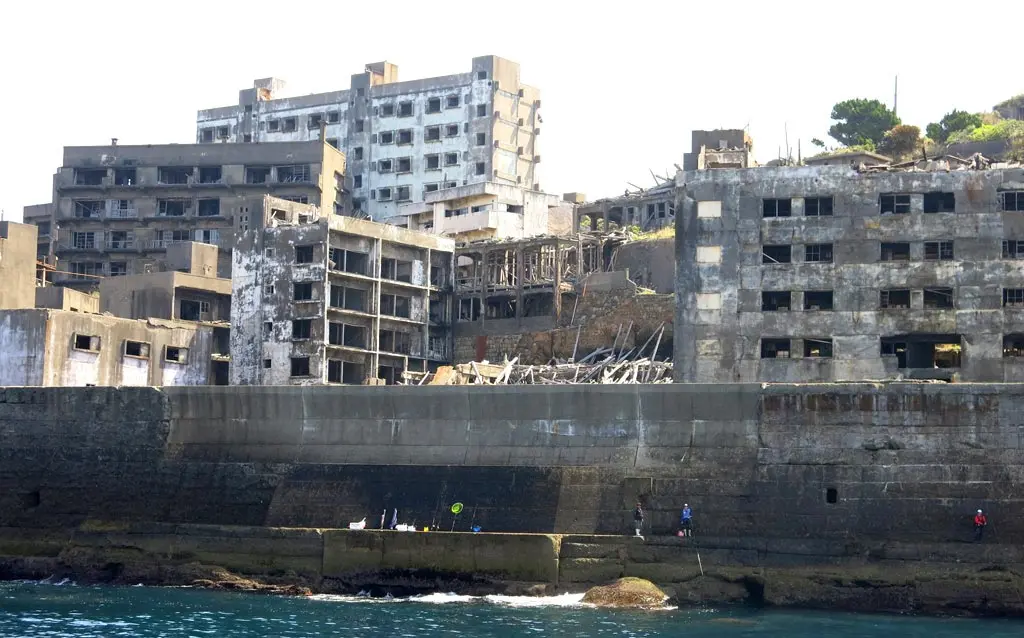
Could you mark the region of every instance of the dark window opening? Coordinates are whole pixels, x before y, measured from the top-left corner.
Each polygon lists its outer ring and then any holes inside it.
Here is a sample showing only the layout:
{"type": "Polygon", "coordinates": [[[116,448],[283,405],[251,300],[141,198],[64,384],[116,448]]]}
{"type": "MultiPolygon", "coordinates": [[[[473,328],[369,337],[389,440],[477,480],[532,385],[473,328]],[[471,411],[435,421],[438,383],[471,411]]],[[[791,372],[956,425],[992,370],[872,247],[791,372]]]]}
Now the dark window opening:
{"type": "Polygon", "coordinates": [[[266,369],[271,369],[272,367],[272,360],[268,358],[264,359],[263,360],[263,368],[266,369]]]}
{"type": "Polygon", "coordinates": [[[182,185],[187,184],[192,176],[192,169],[181,167],[158,167],[158,182],[164,184],[182,185]]]}
{"type": "Polygon", "coordinates": [[[805,198],[804,202],[805,204],[804,214],[808,217],[817,216],[833,216],[834,198],[829,196],[827,197],[817,197],[805,198]]]}
{"type": "Polygon", "coordinates": [[[953,241],[933,241],[924,243],[924,258],[927,260],[952,260],[954,257],[954,250],[953,241]]]}
{"type": "Polygon", "coordinates": [[[378,378],[382,379],[386,385],[396,385],[401,381],[404,370],[400,365],[382,365],[378,367],[378,378]]]}
{"type": "Polygon", "coordinates": [[[399,158],[397,161],[397,172],[401,173],[404,172],[411,172],[411,158],[399,158]]]}
{"type": "Polygon", "coordinates": [[[74,348],[79,350],[94,351],[100,351],[100,338],[97,336],[93,336],[81,334],[74,334],[74,348]]]}
{"type": "Polygon", "coordinates": [[[312,263],[314,259],[314,245],[307,245],[305,246],[295,246],[295,262],[298,264],[312,263]]]}
{"type": "Polygon", "coordinates": [[[833,310],[833,291],[804,291],[804,309],[807,310],[829,311],[833,310]]]}
{"type": "Polygon", "coordinates": [[[792,199],[764,199],[762,207],[763,217],[767,218],[782,217],[790,217],[792,209],[792,199]]]}
{"type": "Polygon", "coordinates": [[[289,117],[282,120],[282,132],[294,132],[297,128],[297,118],[293,117],[289,117]]]}
{"type": "Polygon", "coordinates": [[[411,307],[410,298],[391,294],[382,294],[380,296],[380,314],[405,318],[410,318],[411,314],[411,307]]]}
{"type": "Polygon", "coordinates": [[[439,126],[435,126],[431,127],[427,127],[425,131],[425,141],[431,142],[434,141],[439,141],[441,137],[441,131],[439,126]]]}
{"type": "Polygon", "coordinates": [[[433,98],[429,98],[427,102],[426,111],[428,113],[439,113],[441,110],[441,100],[438,96],[433,98]]]}
{"type": "Polygon", "coordinates": [[[446,97],[446,108],[458,108],[460,105],[460,97],[457,95],[450,95],[446,97]]]}
{"type": "Polygon", "coordinates": [[[218,166],[209,166],[205,167],[199,167],[199,182],[204,184],[219,183],[222,178],[222,167],[218,166]]]}
{"type": "Polygon", "coordinates": [[[197,216],[216,216],[220,215],[220,199],[200,199],[197,203],[197,216]]]}
{"type": "Polygon", "coordinates": [[[790,339],[761,339],[761,358],[790,358],[790,339]]]}
{"type": "Polygon", "coordinates": [[[187,355],[188,349],[183,347],[165,346],[165,361],[175,363],[185,363],[187,359],[187,355]]]}
{"type": "Polygon", "coordinates": [[[334,124],[340,122],[340,113],[337,111],[331,111],[327,113],[327,119],[328,123],[334,124]]]}
{"type": "Polygon", "coordinates": [[[288,165],[284,166],[276,166],[277,181],[286,183],[297,182],[307,182],[311,180],[311,173],[309,165],[288,165]]]}
{"type": "Polygon", "coordinates": [[[1024,241],[1018,240],[1002,240],[1002,257],[1005,259],[1024,259],[1024,241]]]}
{"type": "Polygon", "coordinates": [[[101,185],[106,177],[107,173],[106,169],[75,169],[75,185],[101,185]]]}
{"type": "Polygon", "coordinates": [[[121,186],[128,186],[136,184],[136,169],[132,168],[126,169],[114,169],[114,184],[121,186]]]}
{"type": "Polygon", "coordinates": [[[804,338],[804,357],[809,358],[831,358],[833,355],[833,342],[831,339],[809,338],[804,338]]]}
{"type": "Polygon", "coordinates": [[[1024,288],[1003,288],[1003,307],[1024,307],[1024,288]]]}
{"type": "Polygon", "coordinates": [[[367,347],[367,330],[365,327],[346,324],[335,322],[329,322],[329,344],[364,349],[367,347]]]}
{"type": "Polygon", "coordinates": [[[446,127],[446,137],[455,137],[459,135],[459,128],[458,124],[447,124],[446,127]]]}
{"type": "Polygon", "coordinates": [[[923,212],[928,213],[955,212],[955,197],[953,192],[930,192],[923,195],[923,212]]]}
{"type": "Polygon", "coordinates": [[[398,117],[409,117],[413,115],[413,103],[408,101],[399,103],[398,108],[398,117]]]}
{"type": "Polygon", "coordinates": [[[426,169],[429,170],[440,169],[440,156],[437,154],[425,155],[426,165],[426,169]]]}
{"type": "Polygon", "coordinates": [[[310,282],[293,283],[293,300],[297,302],[300,301],[309,301],[313,300],[313,284],[310,282]]]}
{"type": "Polygon", "coordinates": [[[270,167],[246,167],[245,181],[249,184],[261,184],[269,182],[270,172],[270,167]]]}
{"type": "Polygon", "coordinates": [[[788,245],[764,245],[762,251],[762,264],[772,264],[791,263],[791,259],[792,247],[788,245]]]}
{"type": "Polygon", "coordinates": [[[485,104],[477,105],[476,113],[478,117],[484,117],[488,115],[487,105],[485,104]]]}
{"type": "Polygon", "coordinates": [[[139,358],[148,358],[150,346],[148,343],[130,340],[126,340],[125,342],[124,355],[139,358]]]}
{"type": "Polygon", "coordinates": [[[1020,212],[1024,211],[1024,191],[1016,191],[1014,192],[1005,192],[1001,193],[1002,210],[1006,211],[1013,211],[1020,212]]]}
{"type": "Polygon", "coordinates": [[[477,162],[475,166],[475,175],[484,175],[486,172],[486,162],[477,162]]]}
{"type": "Polygon", "coordinates": [[[805,262],[816,262],[831,263],[833,260],[833,244],[810,244],[805,246],[805,262]]]}
{"type": "Polygon", "coordinates": [[[910,212],[910,195],[906,194],[882,194],[880,197],[880,213],[884,215],[889,214],[906,214],[910,212]]]}
{"type": "Polygon", "coordinates": [[[481,308],[481,300],[477,298],[472,298],[468,299],[459,299],[459,313],[458,317],[459,321],[475,321],[479,319],[482,313],[481,308]]]}
{"type": "Polygon", "coordinates": [[[413,134],[411,130],[399,130],[398,133],[397,144],[402,145],[412,144],[413,138],[413,134]]]}
{"type": "Polygon", "coordinates": [[[880,260],[884,262],[891,261],[909,261],[910,257],[910,244],[907,242],[882,242],[881,247],[880,260]]]}
{"type": "Polygon", "coordinates": [[[791,299],[792,293],[789,291],[762,291],[762,311],[786,311],[791,310],[791,299]]]}
{"type": "Polygon", "coordinates": [[[1024,357],[1024,334],[1006,334],[1003,338],[1003,357],[1024,357]]]}
{"type": "Polygon", "coordinates": [[[405,261],[389,258],[381,258],[381,278],[408,283],[411,283],[411,277],[413,265],[411,261],[405,261]]]}
{"type": "Polygon", "coordinates": [[[186,215],[187,211],[190,206],[191,202],[187,200],[158,200],[158,216],[179,217],[186,215]]]}
{"type": "Polygon", "coordinates": [[[362,160],[363,158],[363,147],[356,147],[353,149],[354,159],[357,160],[362,160]]]}
{"type": "Polygon", "coordinates": [[[898,369],[914,369],[929,370],[959,368],[961,364],[962,339],[960,335],[913,334],[881,338],[881,355],[895,357],[898,369]]]}
{"type": "Polygon", "coordinates": [[[380,106],[379,112],[381,116],[386,117],[393,116],[395,112],[395,105],[392,103],[387,103],[380,106]]]}
{"type": "Polygon", "coordinates": [[[363,119],[356,119],[354,123],[354,128],[356,133],[360,133],[364,131],[365,124],[363,119]]]}
{"type": "Polygon", "coordinates": [[[837,489],[831,487],[826,489],[826,502],[829,504],[837,504],[837,489]]]}
{"type": "Polygon", "coordinates": [[[486,133],[476,133],[476,146],[485,146],[487,142],[486,141],[487,138],[486,133]]]}
{"type": "Polygon", "coordinates": [[[290,359],[291,364],[290,377],[305,377],[310,376],[310,357],[294,357],[290,359]]]}
{"type": "Polygon", "coordinates": [[[292,339],[300,340],[311,338],[312,326],[312,319],[298,319],[292,321],[292,339]]]}
{"type": "Polygon", "coordinates": [[[400,354],[411,354],[412,346],[411,334],[405,332],[381,329],[378,334],[378,348],[380,351],[389,352],[400,354]]]}
{"type": "Polygon", "coordinates": [[[330,262],[329,267],[333,270],[362,275],[369,275],[369,255],[366,253],[356,252],[338,248],[330,248],[330,262]]]}
{"type": "Polygon", "coordinates": [[[336,285],[331,285],[331,292],[330,307],[365,312],[367,309],[367,292],[363,290],[336,285]]]}
{"type": "Polygon", "coordinates": [[[884,290],[880,291],[880,298],[879,307],[883,309],[910,309],[910,292],[908,289],[884,290]]]}

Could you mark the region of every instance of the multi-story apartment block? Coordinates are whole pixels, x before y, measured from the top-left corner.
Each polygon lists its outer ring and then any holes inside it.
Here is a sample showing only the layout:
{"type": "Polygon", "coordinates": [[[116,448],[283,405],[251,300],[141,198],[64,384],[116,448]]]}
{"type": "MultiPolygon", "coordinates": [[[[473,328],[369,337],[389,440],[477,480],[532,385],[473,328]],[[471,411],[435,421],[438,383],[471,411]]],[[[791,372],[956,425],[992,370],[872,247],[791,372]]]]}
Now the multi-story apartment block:
{"type": "MultiPolygon", "coordinates": [[[[213,244],[229,251],[233,240],[233,218],[261,205],[265,193],[339,213],[344,212],[344,156],[331,146],[316,141],[249,145],[167,145],[121,146],[114,143],[108,147],[65,147],[63,165],[54,177],[54,217],[58,232],[52,248],[58,261],[54,282],[68,285],[95,287],[100,278],[167,270],[166,251],[170,244],[191,241],[213,244]]],[[[225,277],[230,275],[230,258],[224,253],[217,274],[225,277]]]]}
{"type": "Polygon", "coordinates": [[[684,382],[801,382],[904,378],[962,379],[972,381],[1024,381],[1024,168],[975,169],[967,165],[924,162],[905,170],[886,167],[859,172],[848,166],[781,167],[681,172],[676,232],[678,305],[674,341],[676,380],[684,382]]]}
{"type": "Polygon", "coordinates": [[[261,213],[237,217],[232,279],[231,383],[245,385],[392,384],[402,381],[404,371],[425,372],[451,360],[452,336],[453,240],[345,216],[321,216],[315,208],[266,196],[261,213]]]}
{"type": "Polygon", "coordinates": [[[284,82],[274,78],[256,80],[252,89],[239,91],[239,105],[199,111],[197,118],[197,143],[318,140],[322,126],[327,142],[346,153],[353,208],[379,222],[398,216],[400,204],[424,202],[428,194],[487,181],[540,191],[537,167],[540,157],[537,145],[541,122],[539,90],[520,83],[519,64],[494,56],[474,57],[470,71],[442,77],[399,82],[397,65],[386,62],[369,64],[363,73],[351,76],[350,89],[283,99],[278,97],[284,82]]]}

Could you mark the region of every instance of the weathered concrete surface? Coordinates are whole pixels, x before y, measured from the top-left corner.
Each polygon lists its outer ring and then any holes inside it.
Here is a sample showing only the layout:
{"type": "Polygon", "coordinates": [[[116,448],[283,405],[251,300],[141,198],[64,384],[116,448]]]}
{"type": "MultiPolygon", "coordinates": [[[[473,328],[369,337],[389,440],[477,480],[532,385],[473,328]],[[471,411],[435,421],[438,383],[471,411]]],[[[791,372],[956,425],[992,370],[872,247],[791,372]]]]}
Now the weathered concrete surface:
{"type": "Polygon", "coordinates": [[[960,541],[970,539],[972,512],[981,506],[990,514],[992,542],[1010,542],[1024,534],[1024,503],[1018,497],[1024,469],[1019,415],[1024,413],[1024,386],[875,384],[801,386],[703,385],[551,387],[273,388],[11,388],[0,390],[0,527],[72,528],[89,519],[303,527],[345,527],[349,521],[378,517],[384,508],[399,508],[400,520],[449,529],[453,521],[446,506],[461,500],[467,508],[456,528],[466,531],[472,518],[487,531],[579,533],[620,533],[630,527],[632,505],[641,498],[653,533],[673,533],[682,502],[691,503],[699,535],[831,540],[960,541]]]}

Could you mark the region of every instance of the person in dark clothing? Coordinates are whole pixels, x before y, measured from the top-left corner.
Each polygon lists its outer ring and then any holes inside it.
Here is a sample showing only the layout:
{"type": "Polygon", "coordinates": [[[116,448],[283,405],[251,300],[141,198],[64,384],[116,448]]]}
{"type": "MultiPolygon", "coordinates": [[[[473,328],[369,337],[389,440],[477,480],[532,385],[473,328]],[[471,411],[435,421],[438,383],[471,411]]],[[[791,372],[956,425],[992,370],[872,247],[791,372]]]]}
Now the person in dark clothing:
{"type": "Polygon", "coordinates": [[[641,529],[643,524],[644,518],[644,513],[642,508],[641,503],[637,502],[634,512],[634,523],[636,536],[641,537],[641,529]]]}
{"type": "Polygon", "coordinates": [[[984,529],[987,525],[987,519],[980,508],[974,518],[975,542],[979,542],[982,541],[984,529]]]}

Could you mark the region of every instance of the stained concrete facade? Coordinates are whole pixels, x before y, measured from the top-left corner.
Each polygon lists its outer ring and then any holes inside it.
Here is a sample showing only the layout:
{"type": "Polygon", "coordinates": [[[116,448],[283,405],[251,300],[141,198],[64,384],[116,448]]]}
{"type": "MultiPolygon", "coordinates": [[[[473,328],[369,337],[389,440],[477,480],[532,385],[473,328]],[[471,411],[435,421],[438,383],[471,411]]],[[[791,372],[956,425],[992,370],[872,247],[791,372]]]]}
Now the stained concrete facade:
{"type": "Polygon", "coordinates": [[[349,89],[289,98],[280,97],[284,83],[275,78],[256,80],[252,89],[240,90],[238,105],[198,111],[197,143],[319,140],[321,124],[328,143],[346,153],[353,208],[380,222],[398,215],[401,203],[423,203],[427,193],[490,181],[540,191],[537,167],[541,159],[537,145],[541,124],[539,90],[521,83],[519,64],[494,56],[473,57],[469,70],[451,75],[410,81],[398,81],[398,66],[388,62],[367,64],[364,72],[352,75],[349,89]]]}
{"type": "Polygon", "coordinates": [[[676,231],[678,308],[674,346],[677,382],[763,381],[842,381],[904,377],[994,381],[1024,381],[1024,169],[977,170],[927,170],[858,172],[848,167],[820,166],[693,171],[679,174],[680,200],[676,231]]]}
{"type": "Polygon", "coordinates": [[[65,147],[63,165],[55,176],[55,226],[60,227],[53,246],[57,261],[56,283],[94,288],[102,278],[169,270],[167,248],[176,243],[195,241],[217,245],[224,250],[216,275],[229,277],[233,219],[244,214],[267,193],[316,206],[328,213],[345,213],[344,156],[334,148],[316,141],[271,143],[255,145],[176,145],[65,147]]]}
{"type": "Polygon", "coordinates": [[[719,129],[717,130],[694,130],[691,134],[691,151],[684,154],[683,171],[725,168],[749,168],[758,165],[753,158],[753,141],[744,129],[719,129]]]}
{"type": "Polygon", "coordinates": [[[37,263],[36,278],[41,283],[51,281],[51,274],[47,271],[52,270],[53,262],[51,243],[54,235],[53,209],[53,202],[41,204],[23,206],[23,223],[35,225],[37,229],[37,248],[36,257],[37,263]]]}
{"type": "Polygon", "coordinates": [[[239,223],[233,260],[232,329],[231,337],[232,385],[291,385],[401,383],[404,371],[424,372],[451,360],[451,301],[454,241],[445,238],[349,217],[322,217],[312,207],[267,197],[260,217],[252,215],[239,223]]]}
{"type": "Polygon", "coordinates": [[[37,227],[33,225],[6,221],[0,221],[0,285],[0,310],[7,309],[33,308],[35,303],[37,227]]]}
{"type": "Polygon", "coordinates": [[[212,330],[192,324],[159,320],[139,321],[71,311],[44,309],[0,310],[0,384],[11,386],[161,386],[206,384],[209,380],[212,330]]]}
{"type": "Polygon", "coordinates": [[[669,180],[653,188],[633,193],[628,192],[620,197],[608,198],[586,203],[575,208],[575,228],[583,230],[601,230],[606,231],[631,226],[635,226],[646,232],[674,224],[675,216],[675,181],[669,180]]]}
{"type": "Polygon", "coordinates": [[[88,293],[61,286],[40,286],[35,288],[35,309],[49,309],[98,314],[100,310],[100,296],[96,292],[88,293]]]}

